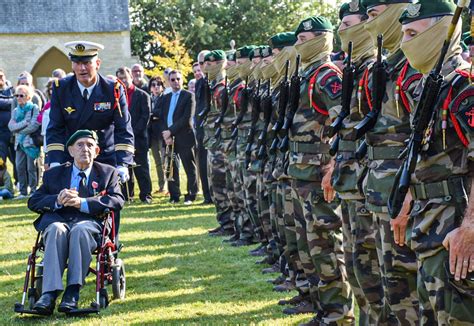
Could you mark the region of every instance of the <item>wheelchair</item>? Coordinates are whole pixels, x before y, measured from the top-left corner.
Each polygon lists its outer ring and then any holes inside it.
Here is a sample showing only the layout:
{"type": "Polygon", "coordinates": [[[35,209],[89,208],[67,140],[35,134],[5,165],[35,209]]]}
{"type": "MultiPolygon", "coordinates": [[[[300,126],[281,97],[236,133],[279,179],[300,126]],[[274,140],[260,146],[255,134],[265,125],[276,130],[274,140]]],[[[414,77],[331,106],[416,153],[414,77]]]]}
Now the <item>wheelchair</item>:
{"type": "MultiPolygon", "coordinates": [[[[113,211],[106,210],[103,215],[103,223],[102,233],[98,242],[100,245],[96,248],[92,254],[96,256],[95,268],[89,267],[89,273],[96,275],[95,280],[96,298],[91,304],[89,308],[80,308],[69,311],[66,315],[74,316],[85,315],[93,313],[99,313],[101,309],[105,309],[108,306],[110,298],[107,291],[106,285],[112,285],[112,299],[118,299],[122,300],[125,298],[126,286],[125,269],[124,262],[118,257],[118,253],[121,251],[122,245],[118,244],[118,237],[116,233],[115,220],[115,215],[113,211]]],[[[39,311],[33,310],[33,306],[42,294],[42,285],[43,267],[42,262],[37,262],[41,257],[44,250],[43,240],[41,236],[41,232],[38,232],[34,246],[31,253],[28,257],[21,303],[16,303],[14,307],[15,313],[24,314],[42,315],[39,311]]]]}

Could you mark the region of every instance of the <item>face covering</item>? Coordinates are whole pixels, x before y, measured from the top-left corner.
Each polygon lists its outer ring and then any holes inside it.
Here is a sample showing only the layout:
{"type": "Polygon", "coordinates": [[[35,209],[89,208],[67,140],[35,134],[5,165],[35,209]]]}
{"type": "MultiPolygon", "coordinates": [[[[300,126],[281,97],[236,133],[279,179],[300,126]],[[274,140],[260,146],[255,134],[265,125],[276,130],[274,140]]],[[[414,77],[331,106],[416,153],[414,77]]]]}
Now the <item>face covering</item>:
{"type": "Polygon", "coordinates": [[[273,66],[273,62],[270,63],[261,68],[263,79],[267,80],[270,79],[271,79],[272,83],[274,80],[278,75],[274,65],[273,66]]]}
{"type": "Polygon", "coordinates": [[[285,76],[285,68],[287,60],[290,60],[290,65],[288,71],[288,78],[290,78],[294,70],[296,55],[296,51],[294,46],[289,46],[283,48],[274,58],[272,64],[276,72],[276,78],[273,78],[271,83],[273,88],[275,88],[285,76]],[[291,68],[293,64],[293,69],[291,68]]]}
{"type": "MultiPolygon", "coordinates": [[[[439,21],[414,37],[408,41],[401,43],[401,48],[412,67],[424,74],[429,73],[435,66],[439,59],[443,44],[448,32],[449,26],[453,17],[449,16],[445,16],[439,21]]],[[[462,51],[459,44],[461,35],[461,24],[458,24],[454,34],[447,54],[444,62],[456,55],[459,55],[462,51]]]]}
{"type": "Polygon", "coordinates": [[[246,62],[238,65],[238,69],[239,77],[243,79],[245,79],[250,75],[251,71],[252,62],[250,60],[246,62]]]}
{"type": "Polygon", "coordinates": [[[236,80],[239,76],[239,69],[238,65],[234,65],[226,69],[226,73],[228,77],[229,80],[232,81],[236,80]]]}
{"type": "Polygon", "coordinates": [[[224,66],[226,62],[227,61],[223,60],[221,62],[215,65],[209,66],[207,67],[206,72],[208,73],[210,81],[215,80],[218,76],[223,70],[224,66]]]}
{"type": "Polygon", "coordinates": [[[261,72],[261,68],[263,64],[263,60],[258,63],[258,64],[253,67],[251,76],[253,80],[257,80],[257,81],[262,78],[261,72]]]}
{"type": "Polygon", "coordinates": [[[344,52],[348,53],[348,46],[350,41],[354,42],[353,43],[352,60],[357,63],[361,59],[372,54],[374,54],[375,50],[373,43],[364,27],[364,21],[358,24],[345,29],[339,32],[339,34],[341,41],[341,47],[344,52]]]}
{"type": "Polygon", "coordinates": [[[402,37],[401,24],[399,21],[401,15],[408,4],[406,3],[402,3],[398,4],[391,4],[379,15],[374,19],[364,24],[365,28],[371,37],[375,48],[377,44],[377,38],[379,34],[383,34],[383,48],[387,49],[391,53],[395,52],[399,48],[402,37]]]}
{"type": "Polygon", "coordinates": [[[327,32],[301,44],[295,45],[295,49],[301,55],[301,59],[303,70],[311,64],[315,62],[326,56],[330,55],[333,45],[333,33],[327,32]]]}

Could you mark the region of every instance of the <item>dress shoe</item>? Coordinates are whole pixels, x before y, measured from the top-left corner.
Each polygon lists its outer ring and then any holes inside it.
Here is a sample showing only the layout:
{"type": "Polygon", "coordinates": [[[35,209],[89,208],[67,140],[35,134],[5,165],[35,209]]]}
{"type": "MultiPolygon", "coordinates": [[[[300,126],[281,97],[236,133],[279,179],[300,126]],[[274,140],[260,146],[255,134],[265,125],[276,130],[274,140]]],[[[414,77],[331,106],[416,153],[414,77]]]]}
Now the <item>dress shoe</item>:
{"type": "Polygon", "coordinates": [[[43,294],[41,296],[38,300],[33,307],[33,311],[34,310],[41,314],[46,315],[52,315],[55,307],[56,298],[57,296],[55,291],[50,291],[52,292],[46,292],[43,294]]]}
{"type": "Polygon", "coordinates": [[[142,200],[140,201],[144,204],[152,204],[153,200],[152,202],[152,197],[148,195],[149,196],[147,196],[142,200]]]}
{"type": "Polygon", "coordinates": [[[311,302],[307,300],[303,300],[298,304],[294,307],[288,307],[283,310],[283,313],[289,315],[300,314],[315,313],[315,311],[311,302]]]}
{"type": "Polygon", "coordinates": [[[231,246],[236,247],[246,246],[253,245],[254,243],[251,239],[247,239],[243,238],[245,239],[239,239],[232,243],[231,242],[231,246]]]}
{"type": "Polygon", "coordinates": [[[234,235],[227,239],[225,239],[221,242],[224,243],[232,243],[238,240],[239,238],[239,236],[236,232],[234,235]]]}
{"type": "Polygon", "coordinates": [[[273,289],[274,291],[279,292],[289,292],[297,288],[296,287],[293,283],[294,282],[289,281],[285,281],[285,282],[279,285],[276,285],[273,289]]]}
{"type": "Polygon", "coordinates": [[[179,199],[170,199],[169,202],[171,204],[178,204],[179,203],[179,199]]]}
{"type": "Polygon", "coordinates": [[[66,313],[70,311],[78,308],[79,294],[80,286],[78,285],[71,285],[66,288],[66,290],[63,295],[61,302],[59,305],[58,310],[60,312],[66,313]]]}
{"type": "Polygon", "coordinates": [[[301,301],[305,300],[305,297],[300,294],[299,294],[287,300],[285,299],[279,300],[278,305],[296,305],[300,303],[301,301]]]}

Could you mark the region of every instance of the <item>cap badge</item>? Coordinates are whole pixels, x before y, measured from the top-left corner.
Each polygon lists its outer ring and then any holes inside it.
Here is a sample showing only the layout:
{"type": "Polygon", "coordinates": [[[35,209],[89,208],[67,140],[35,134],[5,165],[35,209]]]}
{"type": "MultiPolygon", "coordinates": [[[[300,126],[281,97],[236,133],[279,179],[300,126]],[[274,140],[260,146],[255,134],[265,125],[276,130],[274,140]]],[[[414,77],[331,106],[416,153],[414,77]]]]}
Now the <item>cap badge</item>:
{"type": "Polygon", "coordinates": [[[312,29],[312,21],[310,20],[305,21],[303,22],[303,26],[304,30],[308,30],[307,31],[312,29]]]}
{"type": "Polygon", "coordinates": [[[421,5],[420,3],[416,4],[412,3],[413,4],[408,5],[407,10],[407,17],[410,18],[415,18],[419,16],[420,14],[421,5]]]}
{"type": "Polygon", "coordinates": [[[75,46],[75,50],[78,52],[84,52],[85,50],[85,46],[82,44],[78,44],[75,46]]]}
{"type": "Polygon", "coordinates": [[[358,12],[359,10],[359,0],[351,0],[351,2],[349,4],[349,11],[353,13],[354,12],[358,12]]]}

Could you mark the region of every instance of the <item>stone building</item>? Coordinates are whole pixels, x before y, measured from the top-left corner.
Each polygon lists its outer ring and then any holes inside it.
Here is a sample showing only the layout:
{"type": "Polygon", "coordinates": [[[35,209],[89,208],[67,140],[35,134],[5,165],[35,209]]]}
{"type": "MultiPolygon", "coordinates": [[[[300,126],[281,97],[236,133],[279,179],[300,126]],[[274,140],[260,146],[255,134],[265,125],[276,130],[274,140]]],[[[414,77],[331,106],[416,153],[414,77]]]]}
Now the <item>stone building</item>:
{"type": "Polygon", "coordinates": [[[45,83],[55,68],[62,68],[67,72],[71,72],[71,66],[64,43],[77,40],[86,40],[103,44],[105,48],[99,55],[102,61],[100,71],[103,75],[114,74],[117,67],[124,65],[132,65],[138,59],[131,56],[130,31],[128,0],[59,0],[55,1],[47,0],[1,0],[0,5],[0,68],[4,69],[9,80],[14,84],[19,73],[26,70],[34,76],[36,87],[43,89],[45,83]]]}

